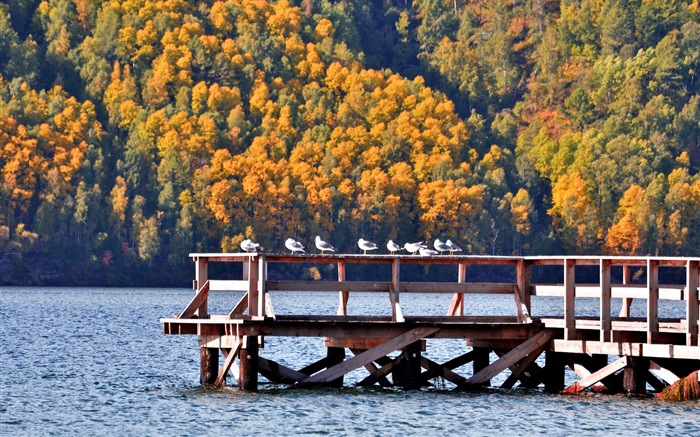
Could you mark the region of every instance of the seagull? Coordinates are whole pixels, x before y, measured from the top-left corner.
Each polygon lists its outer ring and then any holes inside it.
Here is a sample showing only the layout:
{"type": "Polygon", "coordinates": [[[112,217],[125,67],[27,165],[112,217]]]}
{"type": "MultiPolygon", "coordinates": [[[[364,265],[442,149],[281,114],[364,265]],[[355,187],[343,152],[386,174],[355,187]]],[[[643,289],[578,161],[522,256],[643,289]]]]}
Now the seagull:
{"type": "Polygon", "coordinates": [[[324,251],[328,251],[335,252],[335,248],[331,245],[328,243],[324,241],[318,236],[316,236],[315,240],[315,244],[318,250],[320,250],[323,255],[324,251]]]}
{"type": "Polygon", "coordinates": [[[389,240],[387,244],[387,249],[389,250],[391,254],[393,254],[397,251],[402,250],[402,248],[392,240],[389,240]]]}
{"type": "Polygon", "coordinates": [[[365,240],[361,237],[358,241],[358,246],[363,250],[365,255],[367,250],[375,250],[378,248],[376,244],[369,241],[365,240]]]}
{"type": "Polygon", "coordinates": [[[292,238],[288,238],[285,242],[285,244],[286,248],[290,250],[293,254],[298,251],[304,253],[305,253],[304,248],[304,247],[300,242],[296,241],[292,238]]]}
{"type": "Polygon", "coordinates": [[[240,244],[241,248],[246,252],[256,252],[259,250],[257,249],[262,249],[259,244],[255,243],[252,240],[248,239],[244,239],[240,244]]]}
{"type": "Polygon", "coordinates": [[[441,254],[445,251],[449,251],[450,247],[439,239],[436,239],[434,243],[434,248],[441,254]]]}
{"type": "Polygon", "coordinates": [[[404,248],[405,249],[409,252],[410,252],[414,255],[422,248],[426,248],[428,247],[423,244],[424,242],[420,241],[422,242],[412,243],[405,243],[404,248]]]}
{"type": "Polygon", "coordinates": [[[450,252],[451,256],[454,252],[458,251],[462,251],[462,249],[451,241],[449,238],[445,243],[445,245],[449,247],[450,252]]]}
{"type": "Polygon", "coordinates": [[[438,251],[430,249],[426,247],[421,247],[419,250],[420,255],[423,256],[430,256],[438,254],[438,251]]]}

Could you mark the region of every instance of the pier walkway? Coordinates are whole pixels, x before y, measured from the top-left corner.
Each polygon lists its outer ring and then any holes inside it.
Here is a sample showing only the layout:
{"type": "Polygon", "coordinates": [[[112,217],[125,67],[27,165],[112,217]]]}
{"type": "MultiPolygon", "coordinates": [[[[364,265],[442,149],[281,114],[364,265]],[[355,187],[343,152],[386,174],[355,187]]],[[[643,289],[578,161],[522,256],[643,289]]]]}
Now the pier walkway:
{"type": "Polygon", "coordinates": [[[505,371],[508,375],[499,387],[544,387],[544,391],[578,393],[587,389],[608,392],[647,393],[647,384],[657,391],[700,368],[700,348],[698,341],[700,258],[575,256],[559,257],[440,256],[384,255],[294,255],[231,253],[191,253],[195,265],[194,296],[179,314],[161,320],[164,335],[197,335],[201,361],[200,382],[206,385],[237,385],[242,390],[257,390],[259,374],[276,384],[289,384],[290,388],[344,385],[344,376],[357,369],[366,369],[368,375],[357,384],[417,389],[441,378],[464,390],[488,386],[493,378],[505,371]],[[262,354],[265,336],[319,337],[319,346],[326,349],[325,357],[300,369],[289,368],[262,354]],[[275,293],[334,293],[338,295],[337,314],[329,315],[275,313],[275,293]],[[400,298],[409,293],[448,294],[452,299],[440,316],[404,313],[400,298]],[[474,294],[512,296],[511,315],[464,314],[474,294]],[[428,343],[445,339],[464,339],[463,345],[447,362],[439,363],[422,356],[428,343]],[[245,293],[225,314],[210,314],[208,308],[209,290],[231,290],[245,293]],[[444,282],[402,281],[402,268],[416,277],[414,264],[455,271],[444,282]],[[380,315],[350,314],[352,295],[371,292],[387,311],[380,315]],[[268,276],[287,277],[310,266],[323,266],[326,273],[329,266],[338,280],[279,280],[268,276]],[[348,266],[356,264],[373,264],[375,272],[387,272],[382,280],[363,281],[345,277],[348,266]],[[209,278],[213,263],[239,263],[240,278],[234,280],[209,278]],[[542,297],[561,300],[562,314],[540,316],[533,312],[533,301],[542,297]],[[577,304],[593,299],[599,314],[583,316],[577,312],[577,304]],[[681,301],[684,311],[666,315],[664,301],[681,301]],[[644,301],[645,315],[631,315],[632,301],[644,301]],[[565,383],[565,369],[567,365],[578,376],[576,381],[565,383]],[[613,314],[613,301],[621,309],[613,314]],[[555,283],[541,283],[542,278],[555,283]]]}

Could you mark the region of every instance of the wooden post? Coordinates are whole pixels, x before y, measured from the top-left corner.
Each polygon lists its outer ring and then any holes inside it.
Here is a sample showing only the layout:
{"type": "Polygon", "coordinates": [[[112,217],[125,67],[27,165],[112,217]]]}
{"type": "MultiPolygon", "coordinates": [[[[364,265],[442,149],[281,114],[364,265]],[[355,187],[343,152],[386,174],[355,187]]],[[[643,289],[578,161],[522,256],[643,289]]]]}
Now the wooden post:
{"type": "Polygon", "coordinates": [[[517,283],[522,295],[523,302],[529,314],[532,315],[531,306],[531,288],[530,284],[531,280],[531,263],[524,259],[520,259],[517,264],[516,269],[516,277],[517,283]]]}
{"type": "Polygon", "coordinates": [[[648,358],[638,357],[630,357],[628,359],[628,364],[623,371],[623,388],[627,393],[640,394],[646,394],[646,376],[649,369],[649,362],[648,358]]]}
{"type": "MultiPolygon", "coordinates": [[[[205,257],[198,256],[195,262],[196,290],[198,290],[207,282],[208,278],[208,259],[205,257]]],[[[201,319],[208,318],[208,304],[207,300],[204,300],[199,307],[196,312],[197,317],[201,319]]]]}
{"type": "MultiPolygon", "coordinates": [[[[488,367],[490,363],[490,357],[491,349],[487,348],[475,347],[473,349],[475,356],[473,362],[473,375],[475,375],[488,367]]],[[[486,387],[490,386],[490,379],[489,381],[485,381],[482,385],[486,387]]]]}
{"type": "Polygon", "coordinates": [[[422,367],[421,366],[421,340],[407,345],[402,351],[402,357],[403,359],[400,366],[401,372],[401,383],[404,390],[412,390],[419,389],[422,383],[420,376],[422,367]]]}
{"type": "MultiPolygon", "coordinates": [[[[623,298],[621,309],[619,316],[622,317],[630,317],[631,306],[633,299],[630,297],[623,298]]],[[[623,285],[631,284],[631,266],[627,265],[623,265],[623,285]]]]}
{"type": "Polygon", "coordinates": [[[700,269],[700,261],[696,260],[688,260],[686,268],[686,283],[687,287],[686,306],[686,320],[687,324],[686,333],[686,346],[698,346],[698,329],[699,305],[700,269]]]}
{"type": "Polygon", "coordinates": [[[257,316],[260,310],[258,295],[259,295],[258,285],[259,267],[258,265],[260,259],[256,258],[251,258],[248,264],[248,314],[251,316],[257,316]]]}
{"type": "Polygon", "coordinates": [[[575,309],[575,259],[565,258],[564,263],[564,284],[565,288],[564,307],[565,312],[564,317],[565,324],[564,335],[564,340],[573,340],[577,338],[576,330],[575,309]]]}
{"type": "Polygon", "coordinates": [[[607,342],[611,340],[611,330],[612,326],[611,321],[611,298],[612,294],[611,289],[611,263],[610,259],[600,259],[600,285],[601,289],[600,304],[600,341],[607,342]]]}
{"type": "MultiPolygon", "coordinates": [[[[349,298],[349,293],[345,291],[339,291],[339,306],[337,311],[337,315],[347,316],[347,306],[349,298]]],[[[345,261],[339,261],[337,266],[338,270],[338,281],[345,281],[345,261]]]]}
{"type": "Polygon", "coordinates": [[[405,321],[401,310],[400,301],[400,261],[398,257],[393,260],[392,267],[392,286],[389,291],[390,300],[392,307],[392,321],[401,323],[405,321]]]}
{"type": "MultiPolygon", "coordinates": [[[[327,347],[327,369],[335,365],[343,363],[346,355],[345,348],[339,347],[327,347]]],[[[344,380],[344,376],[342,375],[337,378],[329,382],[327,386],[339,388],[343,387],[344,380]]]]}
{"type": "Polygon", "coordinates": [[[243,391],[256,391],[258,387],[258,340],[257,336],[249,336],[244,338],[243,348],[241,349],[239,359],[240,364],[239,381],[239,389],[243,391]]]}
{"type": "Polygon", "coordinates": [[[659,264],[658,260],[647,259],[647,287],[648,291],[647,306],[647,343],[653,343],[656,336],[659,331],[658,309],[659,295],[658,270],[659,264]]]}
{"type": "Polygon", "coordinates": [[[217,379],[219,370],[219,348],[214,348],[200,347],[200,384],[205,385],[214,385],[217,379]]]}
{"type": "Polygon", "coordinates": [[[558,393],[565,389],[565,370],[566,362],[563,356],[563,354],[547,350],[545,353],[545,372],[546,376],[544,380],[544,391],[551,393],[558,393]]]}
{"type": "Polygon", "coordinates": [[[271,306],[271,301],[267,297],[266,280],[267,282],[267,263],[265,255],[258,255],[258,282],[257,289],[258,293],[257,298],[257,306],[258,308],[257,317],[263,320],[266,315],[266,308],[271,306]]]}

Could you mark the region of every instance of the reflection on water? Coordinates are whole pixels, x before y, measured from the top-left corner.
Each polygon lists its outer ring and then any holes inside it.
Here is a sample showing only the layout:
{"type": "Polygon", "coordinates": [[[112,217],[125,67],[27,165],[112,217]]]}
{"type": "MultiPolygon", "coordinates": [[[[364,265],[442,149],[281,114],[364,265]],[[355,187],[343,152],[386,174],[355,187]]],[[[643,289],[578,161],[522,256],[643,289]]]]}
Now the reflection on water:
{"type": "MultiPolygon", "coordinates": [[[[283,386],[262,383],[260,393],[241,393],[235,388],[209,390],[199,387],[199,357],[194,336],[162,336],[159,319],[180,312],[192,296],[191,291],[178,289],[34,288],[5,288],[0,293],[0,435],[101,434],[136,435],[219,435],[233,432],[247,434],[381,434],[420,433],[430,435],[467,432],[471,435],[490,435],[501,432],[531,435],[615,433],[619,435],[699,435],[698,414],[700,402],[673,404],[647,398],[602,395],[562,396],[522,390],[463,393],[433,389],[405,392],[375,388],[353,389],[285,390],[283,386]]],[[[294,338],[268,338],[261,354],[297,369],[323,356],[322,339],[294,338]]],[[[277,314],[336,313],[337,294],[273,294],[277,314]]],[[[401,295],[405,315],[445,314],[450,296],[423,295],[401,295]]],[[[510,296],[476,296],[466,301],[466,314],[513,315],[514,303],[510,296]]],[[[390,314],[387,296],[359,293],[351,296],[349,308],[351,314],[390,314]]],[[[465,343],[457,340],[429,340],[426,356],[439,362],[452,358],[465,343]]],[[[235,293],[213,292],[210,312],[227,313],[240,296],[235,293]]],[[[564,306],[554,298],[536,298],[533,302],[534,315],[553,315],[564,306]]],[[[577,302],[577,314],[596,314],[597,302],[577,302]]],[[[367,375],[359,370],[347,376],[347,385],[367,375]]],[[[470,365],[456,370],[462,375],[470,375],[470,365]]],[[[684,311],[674,307],[661,311],[684,311]]]]}

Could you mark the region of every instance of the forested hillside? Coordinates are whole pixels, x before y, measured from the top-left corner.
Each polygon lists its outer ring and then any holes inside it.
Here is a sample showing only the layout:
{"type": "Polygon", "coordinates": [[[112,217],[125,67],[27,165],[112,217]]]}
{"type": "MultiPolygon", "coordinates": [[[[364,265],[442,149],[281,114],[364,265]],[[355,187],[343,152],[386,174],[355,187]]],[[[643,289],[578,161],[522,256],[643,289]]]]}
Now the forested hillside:
{"type": "Polygon", "coordinates": [[[390,238],[401,242],[451,238],[469,254],[627,254],[700,255],[700,8],[697,0],[284,0],[270,3],[258,0],[10,0],[0,5],[0,283],[185,285],[192,279],[188,252],[237,251],[243,238],[253,238],[270,252],[284,252],[283,240],[291,236],[311,247],[318,234],[346,253],[356,253],[360,236],[383,245],[390,238]]]}

